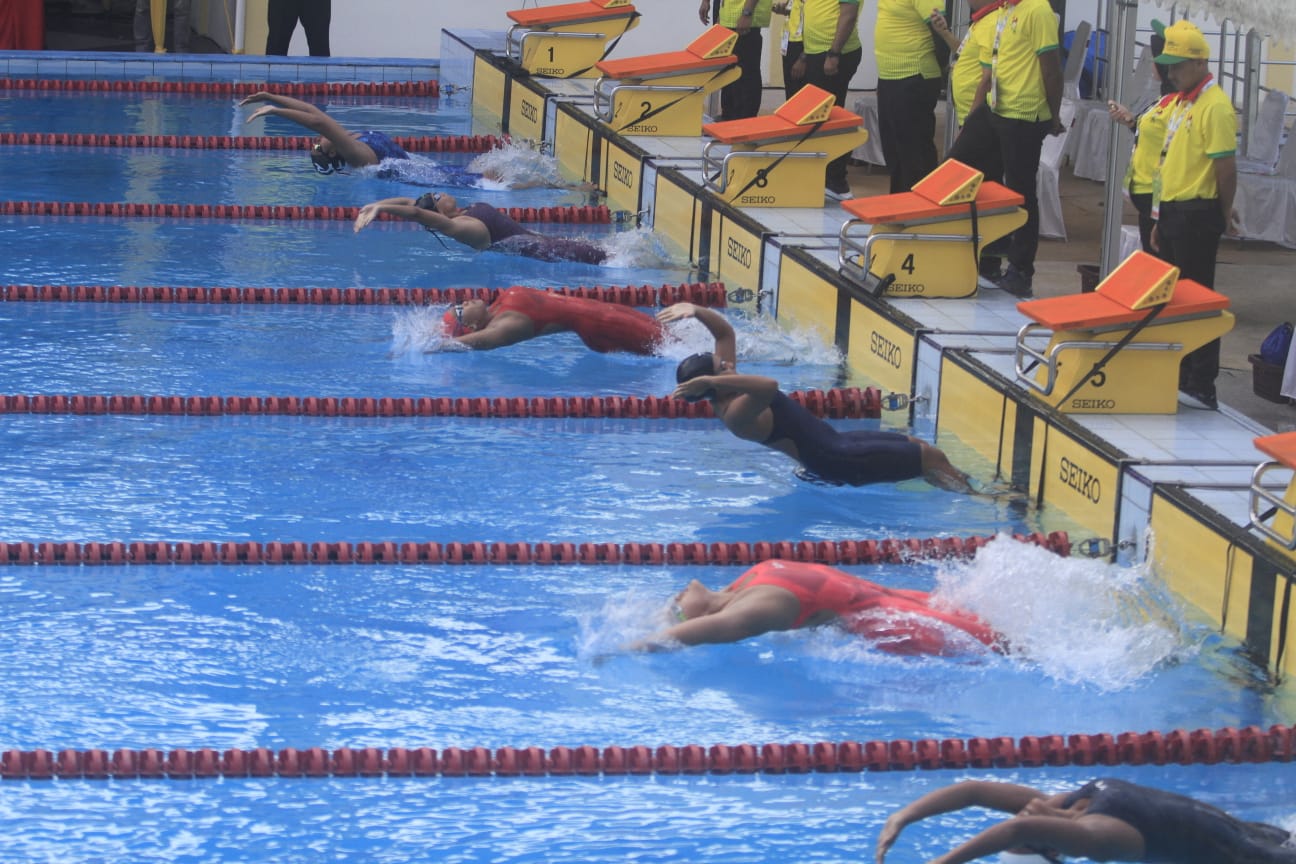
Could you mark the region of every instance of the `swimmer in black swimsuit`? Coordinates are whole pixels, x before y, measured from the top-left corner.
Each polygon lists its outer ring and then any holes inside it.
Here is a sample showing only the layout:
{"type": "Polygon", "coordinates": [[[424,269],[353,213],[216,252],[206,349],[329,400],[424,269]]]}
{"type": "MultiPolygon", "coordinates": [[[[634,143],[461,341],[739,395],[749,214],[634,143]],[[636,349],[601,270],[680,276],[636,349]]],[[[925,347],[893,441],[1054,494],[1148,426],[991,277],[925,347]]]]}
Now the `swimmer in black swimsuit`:
{"type": "Polygon", "coordinates": [[[876,864],[881,864],[902,830],[909,824],[934,815],[979,806],[1016,815],[984,831],[937,859],[932,864],[959,864],[1005,851],[1025,849],[1055,861],[1059,856],[1155,864],[1296,864],[1296,840],[1288,831],[1269,824],[1243,821],[1221,810],[1188,797],[1115,779],[1098,779],[1073,792],[1049,796],[1032,788],[1008,783],[971,781],[955,784],[926,795],[892,813],[877,840],[876,864]]]}
{"type": "Polygon", "coordinates": [[[416,199],[402,197],[390,198],[365,205],[359,210],[353,229],[358,232],[382,214],[417,222],[426,228],[478,250],[489,249],[549,261],[573,261],[590,264],[600,264],[608,257],[607,250],[592,241],[543,234],[529,230],[501,210],[487,203],[479,202],[460,209],[456,198],[448,193],[428,193],[416,199]]]}
{"type": "Polygon", "coordinates": [[[720,313],[688,303],[677,303],[657,314],[662,323],[694,317],[715,336],[715,351],[687,357],[677,368],[677,387],[672,396],[690,401],[709,400],[715,413],[733,434],[786,454],[801,464],[809,478],[832,484],[856,486],[880,482],[895,482],[920,476],[939,488],[964,493],[972,491],[967,475],[955,468],[941,450],[916,438],[898,433],[863,430],[839,432],[780,392],[777,381],[768,377],[739,374],[736,369],[736,341],[733,329],[720,313]]]}

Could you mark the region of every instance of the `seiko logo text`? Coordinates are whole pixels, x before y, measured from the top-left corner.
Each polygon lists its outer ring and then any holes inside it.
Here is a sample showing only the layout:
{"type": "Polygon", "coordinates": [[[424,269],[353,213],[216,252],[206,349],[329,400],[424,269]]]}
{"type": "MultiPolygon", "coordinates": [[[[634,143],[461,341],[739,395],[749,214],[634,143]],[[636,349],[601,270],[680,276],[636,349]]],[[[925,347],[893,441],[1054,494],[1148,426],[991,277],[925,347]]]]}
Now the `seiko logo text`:
{"type": "Polygon", "coordinates": [[[628,127],[625,131],[632,134],[652,134],[657,131],[658,127],[654,125],[636,125],[628,127]]]}
{"type": "Polygon", "coordinates": [[[538,121],[538,107],[534,104],[524,100],[521,104],[519,108],[520,115],[525,119],[533,123],[538,121]]]}
{"type": "Polygon", "coordinates": [[[735,239],[731,237],[727,241],[726,252],[727,256],[745,268],[750,268],[752,261],[752,250],[735,239]]]}
{"type": "Polygon", "coordinates": [[[1101,485],[1099,480],[1077,465],[1064,458],[1060,461],[1060,478],[1062,482],[1095,504],[1101,500],[1101,485]]]}
{"type": "Polygon", "coordinates": [[[773,204],[777,201],[774,196],[763,195],[759,196],[742,196],[739,200],[739,204],[758,205],[773,204]]]}
{"type": "Polygon", "coordinates": [[[885,363],[897,369],[901,368],[903,355],[900,347],[874,331],[870,338],[870,351],[885,363]]]}
{"type": "Polygon", "coordinates": [[[565,67],[552,67],[550,68],[538,68],[534,74],[544,76],[564,77],[566,73],[565,67]]]}
{"type": "Polygon", "coordinates": [[[886,289],[887,293],[892,294],[920,294],[924,292],[925,288],[925,283],[908,283],[892,282],[886,289]]]}
{"type": "Polygon", "coordinates": [[[629,188],[633,186],[633,173],[629,167],[620,163],[614,163],[612,172],[614,180],[629,188]]]}
{"type": "Polygon", "coordinates": [[[1074,410],[1094,410],[1111,411],[1116,408],[1116,401],[1111,399],[1073,399],[1071,405],[1074,410]]]}

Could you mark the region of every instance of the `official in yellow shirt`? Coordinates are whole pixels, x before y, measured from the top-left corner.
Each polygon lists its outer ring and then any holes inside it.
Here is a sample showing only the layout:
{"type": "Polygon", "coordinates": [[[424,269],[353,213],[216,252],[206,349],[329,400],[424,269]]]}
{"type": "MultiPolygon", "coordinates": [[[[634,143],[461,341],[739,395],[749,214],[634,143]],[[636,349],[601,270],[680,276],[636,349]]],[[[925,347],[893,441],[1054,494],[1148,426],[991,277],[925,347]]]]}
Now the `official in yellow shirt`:
{"type": "MultiPolygon", "coordinates": [[[[759,115],[763,92],[763,80],[760,67],[763,45],[762,30],[770,25],[773,0],[720,0],[715,22],[739,33],[733,49],[741,72],[740,78],[721,89],[720,100],[723,120],[747,119],[759,115]]],[[[710,21],[713,0],[702,0],[699,10],[700,20],[705,25],[710,21]]]]}
{"type": "Polygon", "coordinates": [[[934,9],[932,0],[879,0],[874,31],[874,51],[878,74],[877,95],[879,136],[885,162],[890,175],[890,193],[907,191],[936,167],[935,126],[935,108],[941,86],[940,69],[936,56],[931,23],[934,9]]]}
{"type": "MultiPolygon", "coordinates": [[[[857,29],[859,0],[803,0],[803,53],[793,66],[793,75],[804,84],[815,85],[833,94],[836,105],[844,107],[850,82],[862,60],[862,48],[857,29]]],[[[847,170],[850,156],[847,152],[827,165],[825,182],[827,195],[840,200],[850,197],[851,191],[847,178],[847,170]]]]}
{"type": "MultiPolygon", "coordinates": [[[[1208,69],[1209,47],[1198,27],[1183,19],[1165,29],[1166,47],[1154,62],[1167,67],[1169,80],[1178,90],[1177,108],[1168,120],[1159,171],[1153,184],[1153,212],[1156,222],[1150,241],[1160,256],[1179,268],[1180,276],[1214,288],[1219,237],[1237,222],[1232,210],[1237,183],[1236,149],[1237,119],[1230,97],[1218,86],[1208,69]]],[[[1187,355],[1180,364],[1181,403],[1213,410],[1217,408],[1216,385],[1219,369],[1220,340],[1215,340],[1187,355]]]]}

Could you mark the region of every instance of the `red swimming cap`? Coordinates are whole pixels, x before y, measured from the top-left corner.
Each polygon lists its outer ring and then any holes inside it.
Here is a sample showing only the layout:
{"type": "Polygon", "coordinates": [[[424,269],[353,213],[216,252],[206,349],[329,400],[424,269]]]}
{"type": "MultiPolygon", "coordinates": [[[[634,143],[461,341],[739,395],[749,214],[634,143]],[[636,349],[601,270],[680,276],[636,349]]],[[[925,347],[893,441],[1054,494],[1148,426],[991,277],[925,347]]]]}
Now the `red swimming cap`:
{"type": "Polygon", "coordinates": [[[456,315],[454,305],[446,311],[443,317],[443,321],[445,325],[445,330],[448,337],[453,338],[463,335],[469,330],[459,322],[459,316],[456,315]]]}

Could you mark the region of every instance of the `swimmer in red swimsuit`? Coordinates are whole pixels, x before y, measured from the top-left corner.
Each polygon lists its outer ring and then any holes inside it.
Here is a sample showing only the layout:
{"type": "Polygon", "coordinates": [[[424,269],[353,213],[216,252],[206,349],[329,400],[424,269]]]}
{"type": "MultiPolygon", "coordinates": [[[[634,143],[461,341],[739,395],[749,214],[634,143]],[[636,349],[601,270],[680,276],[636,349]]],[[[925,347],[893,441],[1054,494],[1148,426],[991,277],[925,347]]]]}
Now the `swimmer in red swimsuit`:
{"type": "Polygon", "coordinates": [[[969,641],[956,636],[959,632],[995,650],[1003,650],[1000,636],[984,622],[969,613],[936,609],[929,604],[930,595],[923,591],[891,589],[824,565],[771,559],[753,566],[722,591],[711,591],[695,579],[676,596],[673,609],[680,622],[648,639],[630,646],[632,650],[658,651],[688,645],[735,642],[771,631],[791,630],[833,624],[875,641],[880,650],[898,654],[948,655],[965,652],[969,641]]]}
{"type": "Polygon", "coordinates": [[[663,329],[656,319],[628,306],[588,299],[561,295],[526,287],[514,286],[503,291],[491,305],[476,299],[452,306],[445,314],[446,333],[460,344],[479,350],[501,347],[552,333],[572,331],[591,349],[598,352],[622,352],[651,355],[662,340],[663,329]]]}
{"type": "Polygon", "coordinates": [[[901,433],[867,430],[840,432],[802,408],[779,390],[778,382],[769,377],[739,374],[736,368],[736,339],[732,327],[717,311],[679,302],[658,313],[658,321],[667,322],[693,317],[703,324],[715,338],[714,351],[686,357],[677,367],[678,386],[672,396],[690,401],[710,400],[714,413],[735,436],[774,449],[798,461],[809,478],[837,485],[856,486],[879,482],[895,482],[920,476],[938,488],[964,493],[973,492],[968,476],[951,464],[943,451],[921,440],[901,433]]]}

